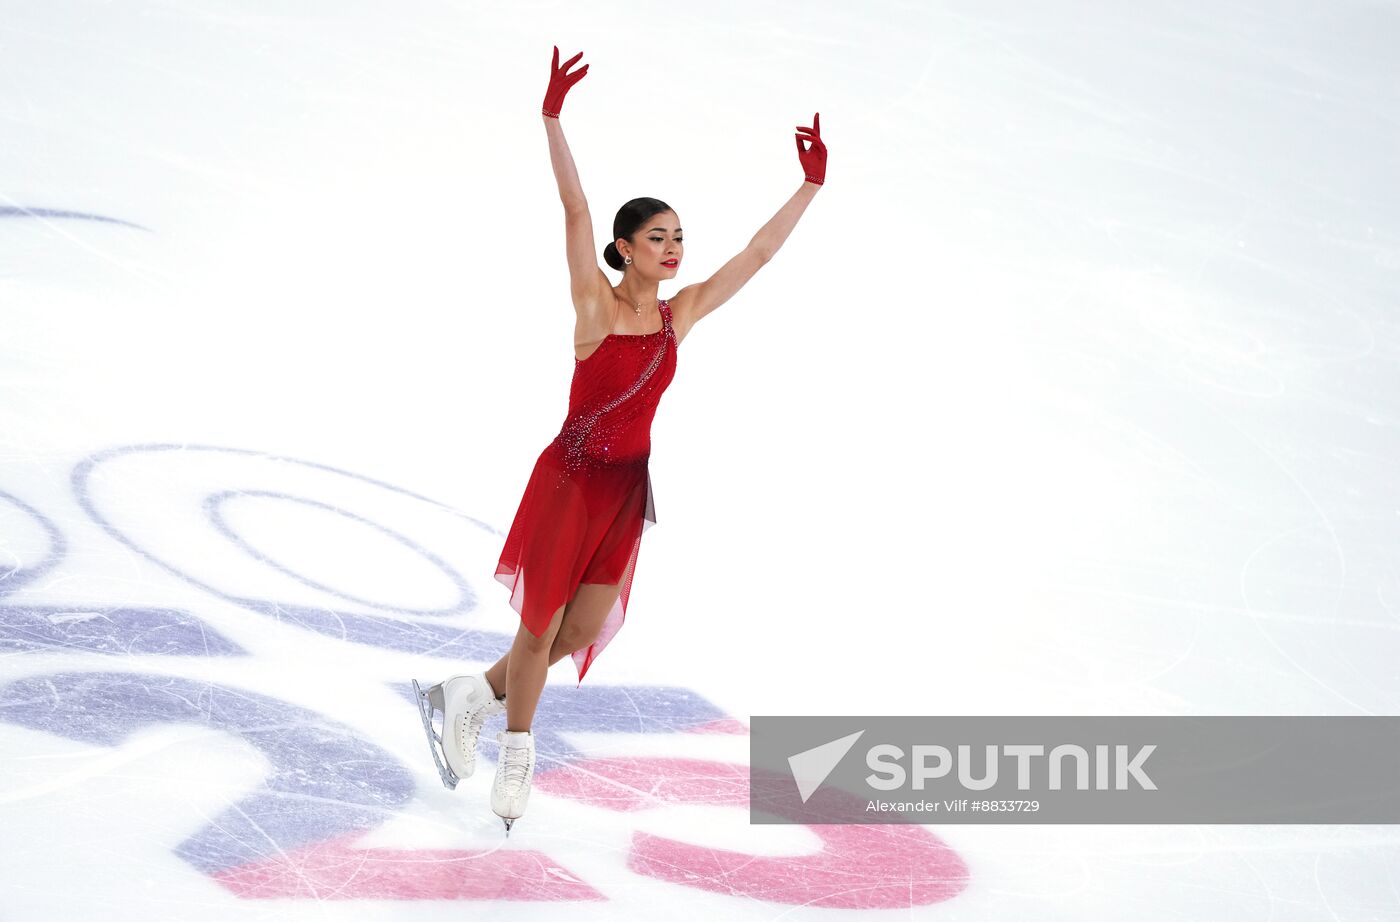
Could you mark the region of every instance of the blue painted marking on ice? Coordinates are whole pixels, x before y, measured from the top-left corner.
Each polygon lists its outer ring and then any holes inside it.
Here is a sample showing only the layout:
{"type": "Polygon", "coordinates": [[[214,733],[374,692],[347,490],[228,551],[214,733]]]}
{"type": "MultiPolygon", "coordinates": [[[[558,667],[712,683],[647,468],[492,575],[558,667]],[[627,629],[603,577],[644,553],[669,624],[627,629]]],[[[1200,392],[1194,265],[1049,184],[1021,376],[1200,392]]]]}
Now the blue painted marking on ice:
{"type": "Polygon", "coordinates": [[[20,564],[0,571],[0,596],[11,593],[49,571],[67,554],[67,540],[54,523],[36,509],[14,495],[0,490],[0,501],[17,507],[40,526],[49,537],[49,549],[44,558],[29,566],[20,564]]]}
{"type": "Polygon", "coordinates": [[[181,723],[225,731],[253,745],[270,763],[269,773],[253,793],[232,806],[174,849],[177,855],[206,874],[274,857],[288,849],[378,827],[412,798],[415,786],[411,774],[386,751],[362,738],[361,733],[314,712],[256,692],[185,678],[125,673],[74,673],[30,677],[0,687],[0,720],[83,742],[114,746],[146,726],[181,723]]]}
{"type": "Polygon", "coordinates": [[[216,531],[258,561],[311,588],[356,604],[402,613],[426,616],[449,615],[472,610],[477,606],[477,597],[463,576],[446,562],[421,545],[396,530],[330,504],[307,498],[275,491],[251,490],[230,490],[212,494],[204,499],[205,510],[216,531]],[[440,571],[453,583],[459,594],[458,600],[447,608],[423,609],[394,606],[351,595],[306,577],[254,547],[233,530],[224,517],[222,510],[227,500],[247,497],[257,497],[292,502],[327,511],[375,530],[419,555],[440,571]]]}
{"type": "Polygon", "coordinates": [[[83,220],[114,224],[150,232],[149,228],[125,220],[102,215],[61,209],[45,208],[32,208],[21,206],[0,206],[0,218],[39,218],[83,220]]]}
{"type": "MultiPolygon", "coordinates": [[[[461,660],[495,659],[505,652],[512,640],[512,634],[342,610],[332,606],[293,604],[277,600],[250,597],[227,592],[156,556],[102,515],[92,498],[88,484],[95,470],[107,460],[143,453],[174,451],[183,453],[207,452],[263,458],[342,476],[430,504],[500,537],[500,531],[434,500],[380,480],[319,463],[243,449],[187,444],[142,444],[115,448],[95,453],[76,465],[70,478],[75,498],[87,515],[111,537],[169,573],[210,594],[270,617],[339,639],[383,648],[461,660]]],[[[478,599],[464,579],[452,570],[452,579],[465,590],[455,608],[434,611],[430,614],[462,614],[475,609],[478,599]]],[[[417,610],[380,605],[387,613],[412,616],[425,613],[417,610]]],[[[450,570],[445,562],[434,556],[427,558],[437,567],[450,570]]],[[[366,519],[360,519],[393,536],[398,534],[366,519]]],[[[350,598],[346,593],[337,593],[342,600],[350,598]]],[[[306,502],[297,496],[285,498],[306,502]]],[[[264,557],[269,566],[278,566],[264,557]]]]}
{"type": "Polygon", "coordinates": [[[117,655],[181,655],[211,657],[246,655],[247,651],[189,612],[157,608],[92,606],[50,606],[0,606],[0,652],[89,652],[117,655]]]}

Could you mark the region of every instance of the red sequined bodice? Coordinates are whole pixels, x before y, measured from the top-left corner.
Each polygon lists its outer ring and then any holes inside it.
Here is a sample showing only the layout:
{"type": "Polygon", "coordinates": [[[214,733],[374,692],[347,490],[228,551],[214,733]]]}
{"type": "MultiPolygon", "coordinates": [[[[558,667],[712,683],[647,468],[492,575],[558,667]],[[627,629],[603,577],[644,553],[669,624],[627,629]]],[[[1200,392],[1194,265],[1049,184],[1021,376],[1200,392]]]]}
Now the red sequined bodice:
{"type": "Polygon", "coordinates": [[[612,464],[645,463],[650,453],[650,429],[660,398],[675,374],[677,351],[670,307],[666,301],[659,302],[663,328],[648,334],[609,334],[586,359],[575,359],[567,418],[552,445],[561,453],[565,471],[572,472],[612,464]]]}

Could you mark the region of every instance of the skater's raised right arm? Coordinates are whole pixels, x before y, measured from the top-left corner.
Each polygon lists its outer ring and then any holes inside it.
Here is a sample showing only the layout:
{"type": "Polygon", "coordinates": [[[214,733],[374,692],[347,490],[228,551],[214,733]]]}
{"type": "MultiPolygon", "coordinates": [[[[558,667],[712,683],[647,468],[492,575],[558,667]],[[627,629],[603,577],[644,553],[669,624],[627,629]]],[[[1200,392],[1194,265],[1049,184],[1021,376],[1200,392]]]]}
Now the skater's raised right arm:
{"type": "Polygon", "coordinates": [[[589,208],[559,118],[566,92],[587,73],[588,64],[571,73],[565,73],[582,55],[582,51],[559,66],[559,50],[555,45],[550,80],[542,109],[549,145],[551,161],[565,213],[566,253],[570,273],[572,298],[581,328],[609,325],[613,298],[611,284],[597,263],[589,208]]]}

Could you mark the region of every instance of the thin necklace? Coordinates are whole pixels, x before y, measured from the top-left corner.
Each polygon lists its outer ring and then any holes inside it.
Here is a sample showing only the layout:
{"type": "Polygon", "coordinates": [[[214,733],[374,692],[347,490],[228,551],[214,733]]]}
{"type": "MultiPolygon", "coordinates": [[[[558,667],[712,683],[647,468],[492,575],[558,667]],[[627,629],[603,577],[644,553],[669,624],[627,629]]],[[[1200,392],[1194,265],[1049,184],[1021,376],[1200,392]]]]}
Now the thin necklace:
{"type": "MultiPolygon", "coordinates": [[[[641,310],[640,301],[636,301],[634,306],[634,310],[637,316],[640,316],[641,310]]],[[[628,300],[632,300],[629,296],[628,300]]]]}

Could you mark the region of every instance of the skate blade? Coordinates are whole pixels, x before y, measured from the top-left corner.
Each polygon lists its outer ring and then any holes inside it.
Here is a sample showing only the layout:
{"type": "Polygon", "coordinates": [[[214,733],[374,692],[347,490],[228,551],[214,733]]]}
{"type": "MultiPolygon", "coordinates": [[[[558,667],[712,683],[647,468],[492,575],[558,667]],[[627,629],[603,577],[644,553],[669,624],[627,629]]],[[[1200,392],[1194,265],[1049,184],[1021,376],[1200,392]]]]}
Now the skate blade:
{"type": "Polygon", "coordinates": [[[442,689],[440,684],[432,686],[425,691],[415,679],[412,683],[424,730],[427,737],[430,752],[437,767],[444,787],[454,791],[460,779],[446,763],[441,750],[442,740],[440,733],[433,726],[433,715],[434,709],[444,713],[442,689]]]}
{"type": "Polygon", "coordinates": [[[508,838],[511,829],[515,819],[509,818],[502,818],[505,828],[505,833],[508,838]]]}

